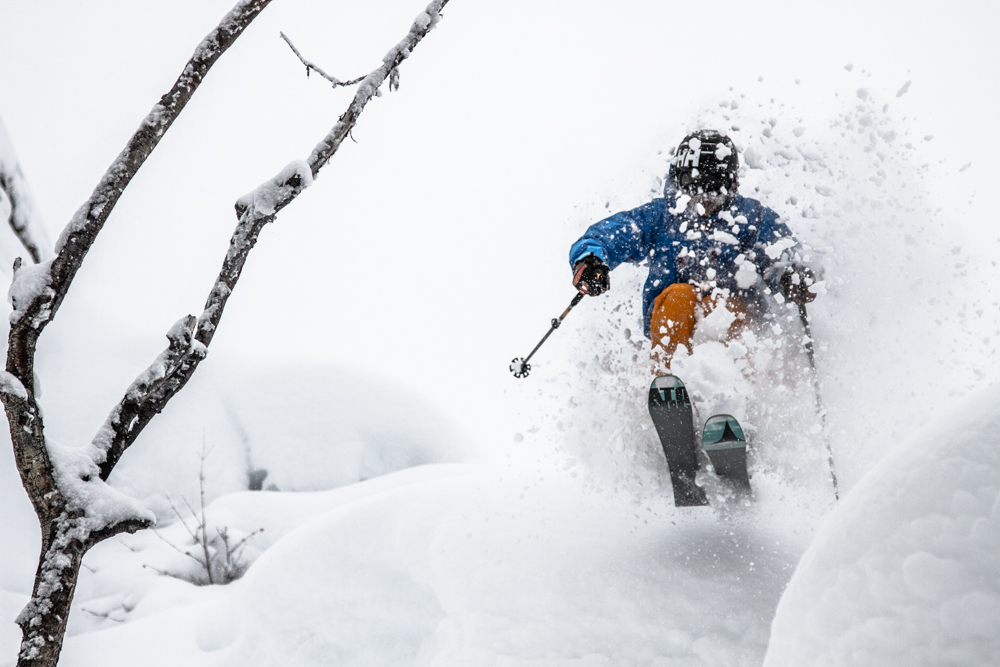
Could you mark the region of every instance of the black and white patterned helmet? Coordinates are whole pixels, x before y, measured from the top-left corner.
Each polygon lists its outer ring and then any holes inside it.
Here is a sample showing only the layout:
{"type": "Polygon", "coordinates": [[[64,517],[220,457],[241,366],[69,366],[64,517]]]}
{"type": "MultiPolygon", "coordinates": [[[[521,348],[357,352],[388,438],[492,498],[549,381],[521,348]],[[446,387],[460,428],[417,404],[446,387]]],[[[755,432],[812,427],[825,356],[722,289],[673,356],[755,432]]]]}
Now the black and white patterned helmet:
{"type": "Polygon", "coordinates": [[[734,143],[726,136],[714,130],[700,130],[685,137],[678,147],[671,161],[670,179],[676,190],[692,195],[700,192],[734,194],[738,187],[738,153],[734,143]]]}

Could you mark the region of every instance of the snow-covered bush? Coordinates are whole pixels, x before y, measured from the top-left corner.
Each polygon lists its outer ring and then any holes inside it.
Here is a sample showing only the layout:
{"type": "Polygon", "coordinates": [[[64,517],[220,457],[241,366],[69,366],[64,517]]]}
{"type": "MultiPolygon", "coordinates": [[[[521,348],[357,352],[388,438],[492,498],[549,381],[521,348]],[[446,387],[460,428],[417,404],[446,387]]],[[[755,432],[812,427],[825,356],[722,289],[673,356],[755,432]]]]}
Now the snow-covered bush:
{"type": "Polygon", "coordinates": [[[155,534],[174,550],[190,559],[198,566],[193,570],[189,568],[161,570],[163,574],[183,579],[197,585],[226,585],[242,577],[250,563],[243,555],[250,540],[263,530],[263,528],[247,532],[224,525],[211,524],[206,513],[206,488],[205,463],[207,448],[203,442],[199,471],[199,505],[196,509],[182,496],[183,506],[188,512],[186,516],[173,500],[167,498],[176,518],[176,523],[182,527],[188,538],[179,544],[154,529],[155,534]]]}

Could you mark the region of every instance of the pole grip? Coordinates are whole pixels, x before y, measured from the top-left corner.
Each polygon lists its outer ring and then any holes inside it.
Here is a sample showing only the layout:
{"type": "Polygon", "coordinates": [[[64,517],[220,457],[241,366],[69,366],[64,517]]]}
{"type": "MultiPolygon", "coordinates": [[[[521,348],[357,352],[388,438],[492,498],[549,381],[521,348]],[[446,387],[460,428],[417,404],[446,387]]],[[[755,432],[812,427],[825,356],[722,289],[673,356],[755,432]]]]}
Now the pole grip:
{"type": "Polygon", "coordinates": [[[561,324],[561,322],[569,313],[576,305],[578,305],[585,295],[580,291],[573,299],[569,305],[561,315],[559,316],[558,320],[561,324]]]}

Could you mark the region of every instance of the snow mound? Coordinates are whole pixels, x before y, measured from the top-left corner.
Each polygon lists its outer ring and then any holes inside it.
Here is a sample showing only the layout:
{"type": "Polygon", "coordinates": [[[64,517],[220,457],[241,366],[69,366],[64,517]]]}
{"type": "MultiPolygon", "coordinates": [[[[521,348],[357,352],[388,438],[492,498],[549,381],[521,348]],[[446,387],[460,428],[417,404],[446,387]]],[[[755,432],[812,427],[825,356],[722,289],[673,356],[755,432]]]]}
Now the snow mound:
{"type": "Polygon", "coordinates": [[[464,460],[473,453],[468,437],[439,410],[390,380],[366,377],[337,368],[253,365],[241,368],[219,363],[205,366],[143,435],[143,441],[130,449],[110,478],[111,485],[137,497],[144,497],[160,518],[173,518],[173,512],[166,504],[166,496],[198,497],[197,472],[203,443],[209,452],[205,464],[208,500],[248,488],[248,476],[255,471],[264,476],[262,487],[284,491],[318,491],[338,487],[417,465],[464,460]]]}
{"type": "Polygon", "coordinates": [[[227,586],[195,586],[179,579],[185,558],[166,543],[187,547],[179,525],[102,543],[89,554],[61,664],[70,667],[132,665],[137,654],[151,653],[145,664],[201,667],[286,665],[487,664],[683,664],[725,667],[759,665],[766,648],[769,622],[799,549],[790,552],[787,532],[777,525],[722,521],[712,512],[676,508],[667,494],[640,502],[630,494],[594,493],[583,478],[538,459],[534,467],[443,464],[417,467],[320,493],[239,493],[220,498],[207,509],[210,524],[247,531],[265,528],[253,541],[246,576],[227,586]]]}
{"type": "Polygon", "coordinates": [[[668,499],[637,506],[629,496],[586,493],[582,481],[548,470],[543,479],[469,466],[430,466],[386,476],[407,483],[362,497],[318,517],[290,533],[263,554],[233,590],[232,610],[239,610],[217,629],[217,649],[226,651],[220,665],[243,665],[532,664],[670,664],[749,665],[759,663],[771,606],[787,575],[787,553],[775,548],[773,539],[734,525],[721,524],[709,513],[677,510],[668,499]]]}
{"type": "Polygon", "coordinates": [[[176,607],[202,603],[211,588],[204,562],[213,564],[214,583],[224,583],[231,578],[219,569],[228,563],[237,577],[271,547],[300,526],[319,516],[361,499],[410,484],[468,473],[461,464],[439,464],[416,468],[327,491],[294,493],[245,492],[226,494],[193,516],[180,504],[183,518],[163,527],[119,537],[96,546],[86,556],[87,567],[81,572],[67,634],[72,637],[98,631],[106,631],[122,623],[133,624],[176,607]],[[201,518],[210,541],[211,560],[206,560],[195,538],[201,518]],[[214,539],[224,532],[232,545],[245,538],[243,545],[233,551],[232,561],[219,552],[224,546],[214,539]]]}
{"type": "Polygon", "coordinates": [[[765,667],[820,665],[876,665],[880,667],[930,665],[1000,665],[1000,434],[1000,385],[993,385],[965,401],[960,408],[894,449],[854,488],[830,518],[804,556],[778,606],[765,667]]]}

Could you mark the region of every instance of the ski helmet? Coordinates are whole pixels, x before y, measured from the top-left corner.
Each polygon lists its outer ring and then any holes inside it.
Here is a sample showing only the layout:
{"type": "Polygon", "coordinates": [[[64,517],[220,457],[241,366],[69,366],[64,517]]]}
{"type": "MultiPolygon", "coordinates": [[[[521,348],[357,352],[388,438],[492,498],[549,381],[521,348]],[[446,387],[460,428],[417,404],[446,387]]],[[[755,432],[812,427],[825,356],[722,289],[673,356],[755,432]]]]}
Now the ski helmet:
{"type": "Polygon", "coordinates": [[[691,194],[698,192],[706,192],[735,194],[738,184],[738,171],[739,163],[737,150],[732,140],[717,131],[708,129],[695,132],[685,137],[678,147],[672,159],[669,179],[677,190],[691,194]]]}

